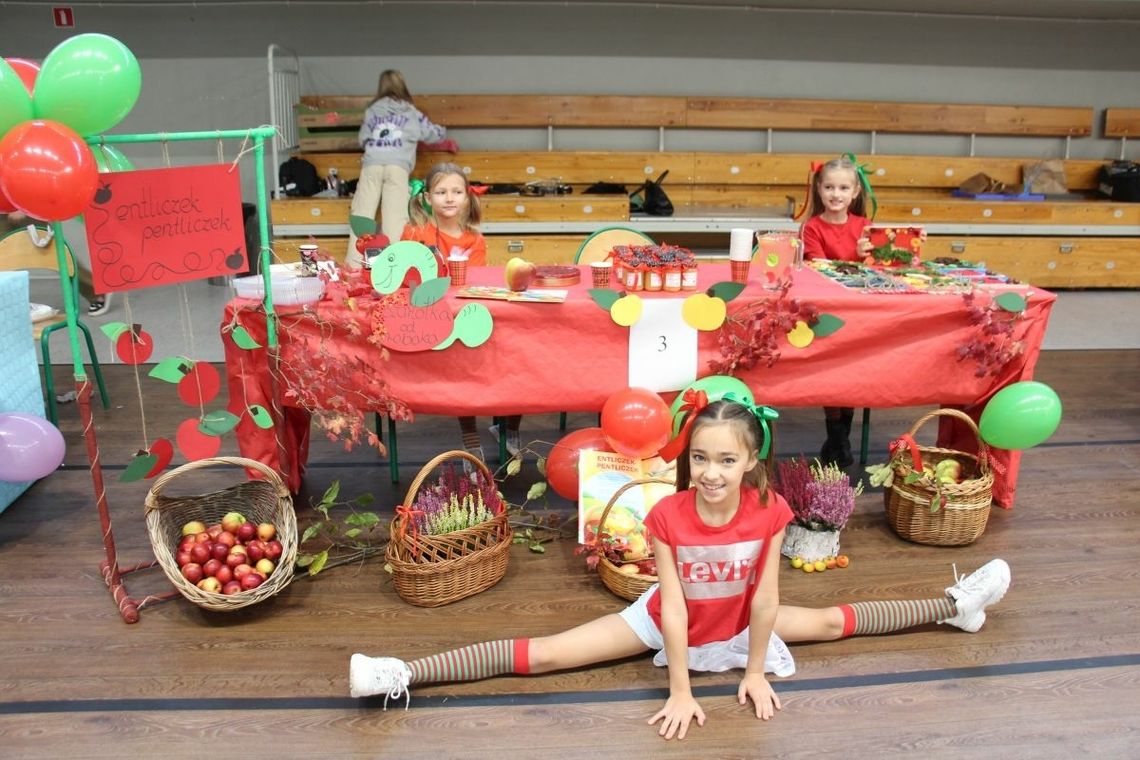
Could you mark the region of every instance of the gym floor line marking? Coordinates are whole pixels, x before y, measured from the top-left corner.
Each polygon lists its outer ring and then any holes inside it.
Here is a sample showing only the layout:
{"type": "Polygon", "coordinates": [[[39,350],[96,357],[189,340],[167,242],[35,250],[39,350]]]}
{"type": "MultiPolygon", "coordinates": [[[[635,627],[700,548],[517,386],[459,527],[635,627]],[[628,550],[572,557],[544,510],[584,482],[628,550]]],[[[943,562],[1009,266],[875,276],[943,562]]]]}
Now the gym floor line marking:
{"type": "MultiPolygon", "coordinates": [[[[373,709],[383,704],[383,698],[315,697],[243,698],[171,698],[70,700],[40,700],[0,703],[0,715],[99,713],[106,712],[132,712],[318,710],[373,709]]],[[[923,683],[978,678],[1136,666],[1140,664],[1140,654],[1117,655],[942,669],[794,680],[772,680],[778,693],[856,688],[913,683],[923,683]]],[[[667,696],[667,688],[581,691],[514,694],[442,696],[412,696],[411,708],[514,706],[535,706],[661,700],[667,696]]],[[[693,691],[695,697],[734,696],[737,688],[735,683],[695,687],[693,691]]],[[[397,709],[402,699],[389,701],[389,707],[397,709]]]]}

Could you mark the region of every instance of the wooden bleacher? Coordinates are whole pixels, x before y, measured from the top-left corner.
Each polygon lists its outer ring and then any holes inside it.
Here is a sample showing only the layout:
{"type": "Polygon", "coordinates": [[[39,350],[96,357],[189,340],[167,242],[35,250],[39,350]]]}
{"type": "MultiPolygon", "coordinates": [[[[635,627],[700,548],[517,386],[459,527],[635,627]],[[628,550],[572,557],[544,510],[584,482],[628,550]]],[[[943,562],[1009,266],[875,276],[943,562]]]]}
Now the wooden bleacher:
{"type": "MultiPolygon", "coordinates": [[[[766,152],[588,151],[554,149],[558,129],[659,129],[659,147],[666,148],[670,129],[757,131],[758,141],[784,130],[979,136],[1011,136],[1073,140],[1092,135],[1094,112],[1088,107],[1028,106],[633,96],[424,95],[415,102],[434,121],[452,128],[546,129],[548,150],[461,151],[458,155],[421,153],[414,173],[420,177],[435,161],[453,160],[476,182],[518,184],[554,178],[575,188],[568,196],[484,196],[484,230],[491,262],[522,254],[536,261],[568,261],[589,231],[616,224],[635,226],[659,239],[727,247],[727,230],[736,225],[795,230],[789,209],[802,201],[809,163],[829,155],[766,152]],[[634,187],[668,169],[665,187],[677,210],[673,218],[630,218],[625,196],[582,195],[582,189],[600,180],[634,187]]],[[[1096,197],[1096,174],[1104,161],[1064,160],[1070,197],[1038,201],[964,199],[950,194],[967,178],[981,171],[1015,189],[1021,186],[1023,166],[1040,159],[1006,156],[875,155],[863,155],[879,202],[878,221],[923,224],[931,235],[925,254],[985,261],[992,268],[1046,287],[1140,287],[1140,204],[1115,203],[1096,197]]],[[[324,175],[335,166],[343,180],[358,177],[360,153],[355,136],[370,96],[307,96],[297,107],[301,154],[324,175]]],[[[344,249],[349,203],[348,199],[275,200],[271,211],[278,255],[288,259],[308,235],[320,235],[334,254],[344,249]]],[[[1140,109],[1107,109],[1105,136],[1136,135],[1140,109]]]]}

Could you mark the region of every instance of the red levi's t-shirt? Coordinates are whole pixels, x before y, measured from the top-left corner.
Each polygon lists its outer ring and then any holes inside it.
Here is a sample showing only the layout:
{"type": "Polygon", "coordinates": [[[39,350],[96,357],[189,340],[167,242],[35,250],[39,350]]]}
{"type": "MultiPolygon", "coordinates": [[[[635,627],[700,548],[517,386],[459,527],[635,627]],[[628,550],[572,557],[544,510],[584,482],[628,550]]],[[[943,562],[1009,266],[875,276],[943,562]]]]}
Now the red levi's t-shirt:
{"type": "Polygon", "coordinates": [[[860,261],[863,257],[858,250],[858,241],[869,222],[865,217],[849,213],[846,221],[842,226],[824,221],[821,215],[814,216],[804,223],[801,234],[805,259],[821,258],[848,261],[860,261]]]}
{"type": "MultiPolygon", "coordinates": [[[[650,534],[672,548],[688,611],[688,647],[731,639],[749,625],[752,600],[774,537],[794,518],[791,509],[780,495],[770,491],[767,505],[761,504],[758,490],[742,487],[740,505],[734,518],[724,526],[710,527],[701,520],[696,510],[696,490],[690,489],[664,498],[653,507],[644,520],[650,534]]],[[[648,610],[656,625],[661,628],[661,598],[658,590],[648,601],[648,610]]]]}

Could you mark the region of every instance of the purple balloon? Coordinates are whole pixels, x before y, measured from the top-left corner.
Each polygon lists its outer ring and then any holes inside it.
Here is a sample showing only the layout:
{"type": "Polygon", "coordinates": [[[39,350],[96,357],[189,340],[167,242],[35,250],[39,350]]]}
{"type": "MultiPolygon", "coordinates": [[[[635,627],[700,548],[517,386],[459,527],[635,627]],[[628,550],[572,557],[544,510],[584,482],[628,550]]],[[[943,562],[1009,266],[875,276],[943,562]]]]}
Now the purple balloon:
{"type": "Polygon", "coordinates": [[[44,418],[29,414],[13,412],[0,414],[0,481],[19,482],[38,480],[55,471],[63,461],[66,446],[63,437],[58,429],[44,418]]]}

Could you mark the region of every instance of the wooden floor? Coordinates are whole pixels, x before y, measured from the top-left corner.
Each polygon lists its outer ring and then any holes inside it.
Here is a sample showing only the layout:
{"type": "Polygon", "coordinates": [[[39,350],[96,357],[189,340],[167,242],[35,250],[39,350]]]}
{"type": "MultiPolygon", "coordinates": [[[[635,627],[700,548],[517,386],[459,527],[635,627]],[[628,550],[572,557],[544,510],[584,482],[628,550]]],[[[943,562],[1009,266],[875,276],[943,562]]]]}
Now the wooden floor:
{"type": "MultiPolygon", "coordinates": [[[[268,603],[229,614],[207,613],[181,598],[144,609],[135,625],[123,624],[99,574],[103,548],[76,408],[64,405],[61,424],[69,443],[65,468],[35,486],[0,516],[0,758],[55,758],[352,757],[387,758],[788,758],[918,756],[925,758],[1126,758],[1140,754],[1140,351],[1068,351],[1043,354],[1037,377],[1057,390],[1066,405],[1062,426],[1050,442],[1025,453],[1016,508],[995,509],[985,534],[970,547],[938,548],[905,543],[890,533],[877,489],[863,495],[842,541],[852,567],[815,577],[781,566],[781,595],[785,602],[815,606],[862,599],[929,597],[952,583],[952,562],[963,572],[999,555],[1012,565],[1013,586],[977,635],[934,625],[903,634],[792,647],[799,671],[775,682],[785,707],[773,721],[762,724],[734,702],[738,673],[696,675],[693,680],[709,721],[681,743],[664,744],[644,722],[662,702],[667,675],[644,657],[572,673],[417,688],[407,711],[347,697],[347,660],[354,651],[411,658],[475,640],[550,633],[621,607],[562,541],[541,557],[516,545],[506,579],[484,594],[438,609],[417,609],[398,599],[379,559],[297,580],[268,603]]],[[[97,413],[99,441],[107,471],[114,532],[123,566],[145,559],[150,551],[141,505],[149,484],[119,484],[114,478],[142,439],[133,375],[122,366],[110,368],[114,409],[97,413]]],[[[401,429],[402,485],[391,486],[385,464],[362,450],[346,454],[328,442],[318,442],[306,488],[317,495],[335,478],[349,495],[370,490],[389,511],[423,462],[458,439],[454,420],[424,417],[401,429]]],[[[816,451],[823,431],[820,409],[788,410],[781,421],[780,454],[816,451]]],[[[886,442],[908,428],[924,409],[875,410],[871,461],[882,461],[886,442]]],[[[145,409],[150,436],[170,435],[183,414],[176,405],[151,401],[145,409]]],[[[556,439],[556,416],[525,418],[524,439],[556,439]]],[[[167,588],[160,571],[128,575],[133,596],[167,588]]],[[[212,473],[208,489],[237,481],[225,471],[212,473]]],[[[302,524],[311,516],[307,492],[296,502],[302,524]]],[[[593,425],[590,415],[571,416],[571,426],[593,425]]],[[[528,466],[516,489],[538,477],[528,466]]]]}

